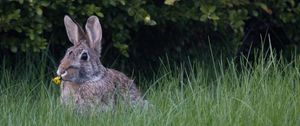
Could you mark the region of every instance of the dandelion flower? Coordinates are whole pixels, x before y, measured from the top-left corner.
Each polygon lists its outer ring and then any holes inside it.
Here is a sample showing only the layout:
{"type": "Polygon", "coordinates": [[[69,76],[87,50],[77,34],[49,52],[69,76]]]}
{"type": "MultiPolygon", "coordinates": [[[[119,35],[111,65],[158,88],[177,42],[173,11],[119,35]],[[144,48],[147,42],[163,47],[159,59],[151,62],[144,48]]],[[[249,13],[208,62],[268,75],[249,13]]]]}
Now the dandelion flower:
{"type": "Polygon", "coordinates": [[[61,81],[61,77],[59,76],[57,76],[53,78],[52,81],[54,83],[57,85],[60,85],[61,81]]]}

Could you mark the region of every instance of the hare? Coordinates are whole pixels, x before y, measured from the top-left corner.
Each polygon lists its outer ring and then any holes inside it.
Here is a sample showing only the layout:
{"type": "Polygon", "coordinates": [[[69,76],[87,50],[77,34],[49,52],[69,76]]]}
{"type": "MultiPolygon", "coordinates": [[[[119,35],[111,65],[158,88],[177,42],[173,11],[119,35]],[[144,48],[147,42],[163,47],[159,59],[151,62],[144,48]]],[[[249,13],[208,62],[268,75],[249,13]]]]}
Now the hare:
{"type": "Polygon", "coordinates": [[[116,103],[117,99],[122,99],[126,103],[132,106],[132,105],[143,104],[144,101],[142,97],[133,80],[129,79],[126,75],[116,70],[110,69],[103,66],[100,60],[102,32],[102,29],[98,18],[94,16],[89,17],[85,26],[85,31],[75,22],[67,15],[64,18],[64,23],[68,37],[73,46],[67,49],[66,53],[64,57],[61,61],[57,71],[57,75],[61,76],[62,82],[60,89],[61,93],[60,99],[62,104],[67,105],[72,104],[78,109],[87,109],[92,107],[96,108],[100,108],[102,110],[106,110],[113,107],[116,103]]]}

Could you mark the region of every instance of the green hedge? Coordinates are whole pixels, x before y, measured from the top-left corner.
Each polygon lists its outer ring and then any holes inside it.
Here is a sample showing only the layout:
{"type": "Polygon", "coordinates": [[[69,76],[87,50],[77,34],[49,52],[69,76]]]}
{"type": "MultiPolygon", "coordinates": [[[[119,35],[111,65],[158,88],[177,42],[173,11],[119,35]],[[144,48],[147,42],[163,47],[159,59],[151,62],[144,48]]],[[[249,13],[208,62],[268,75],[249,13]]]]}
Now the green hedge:
{"type": "MultiPolygon", "coordinates": [[[[66,38],[63,23],[63,16],[66,14],[71,15],[74,19],[83,24],[89,15],[97,15],[100,19],[104,32],[104,41],[113,43],[113,47],[125,56],[129,56],[128,51],[135,50],[135,46],[130,47],[127,45],[133,45],[141,40],[135,38],[149,38],[149,33],[145,33],[144,28],[157,29],[162,33],[171,33],[173,29],[167,27],[175,27],[176,32],[185,31],[184,35],[178,37],[174,37],[174,41],[178,42],[174,48],[179,48],[186,43],[191,43],[198,34],[194,34],[200,29],[201,33],[208,35],[216,31],[226,38],[235,51],[241,43],[240,41],[244,34],[244,29],[245,21],[254,17],[263,20],[269,20],[273,23],[284,28],[290,39],[295,42],[300,42],[300,3],[295,0],[275,0],[271,1],[265,0],[251,2],[251,0],[221,0],[209,2],[205,0],[192,0],[188,1],[182,0],[159,0],[155,1],[137,0],[132,0],[128,1],[122,0],[104,0],[92,2],[88,2],[83,0],[57,0],[50,2],[47,0],[11,0],[4,2],[0,2],[0,44],[2,49],[8,49],[13,52],[24,52],[28,51],[39,52],[44,49],[50,44],[59,45],[65,45],[66,38]]],[[[163,34],[159,39],[162,40],[167,40],[172,43],[172,37],[165,39],[163,34]]]]}

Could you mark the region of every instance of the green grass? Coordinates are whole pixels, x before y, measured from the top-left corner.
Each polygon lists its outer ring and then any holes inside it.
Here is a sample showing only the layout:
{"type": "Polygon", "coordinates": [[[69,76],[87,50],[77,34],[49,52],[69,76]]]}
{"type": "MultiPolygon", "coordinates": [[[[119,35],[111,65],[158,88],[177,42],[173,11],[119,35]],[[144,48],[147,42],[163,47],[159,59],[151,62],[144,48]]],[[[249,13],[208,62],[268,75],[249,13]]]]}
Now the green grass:
{"type": "Polygon", "coordinates": [[[275,60],[271,58],[266,61],[262,60],[253,67],[243,68],[237,69],[236,65],[231,61],[203,61],[187,62],[182,65],[171,65],[170,61],[162,64],[159,71],[155,73],[154,77],[138,77],[137,83],[141,85],[151,85],[144,92],[148,100],[154,107],[144,110],[126,110],[120,105],[115,111],[99,113],[93,113],[86,115],[80,115],[73,112],[60,106],[59,101],[59,88],[55,85],[50,83],[51,73],[46,72],[48,68],[42,60],[34,65],[27,59],[28,62],[13,68],[7,67],[3,62],[0,72],[0,124],[4,126],[17,125],[70,125],[74,126],[79,125],[148,125],[152,126],[163,125],[213,125],[222,126],[259,125],[263,126],[268,125],[277,125],[281,126],[290,125],[300,125],[300,88],[299,84],[300,80],[299,62],[296,60],[291,63],[285,63],[281,60],[275,60]]]}

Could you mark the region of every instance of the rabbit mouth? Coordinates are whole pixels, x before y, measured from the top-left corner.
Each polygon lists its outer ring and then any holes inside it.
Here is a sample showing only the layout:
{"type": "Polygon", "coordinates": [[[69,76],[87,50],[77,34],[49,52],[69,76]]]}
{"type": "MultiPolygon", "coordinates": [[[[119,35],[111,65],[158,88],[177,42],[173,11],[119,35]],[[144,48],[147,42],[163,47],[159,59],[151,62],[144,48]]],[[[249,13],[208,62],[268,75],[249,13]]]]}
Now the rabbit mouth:
{"type": "Polygon", "coordinates": [[[60,75],[60,76],[63,81],[67,81],[72,82],[72,79],[68,77],[67,78],[68,72],[66,70],[65,72],[60,75]]]}
{"type": "Polygon", "coordinates": [[[63,77],[65,77],[66,76],[68,72],[66,71],[63,72],[65,73],[61,73],[60,69],[57,70],[57,75],[63,77]]]}
{"type": "Polygon", "coordinates": [[[66,71],[60,75],[62,76],[60,77],[64,78],[67,74],[69,72],[66,71]]]}

